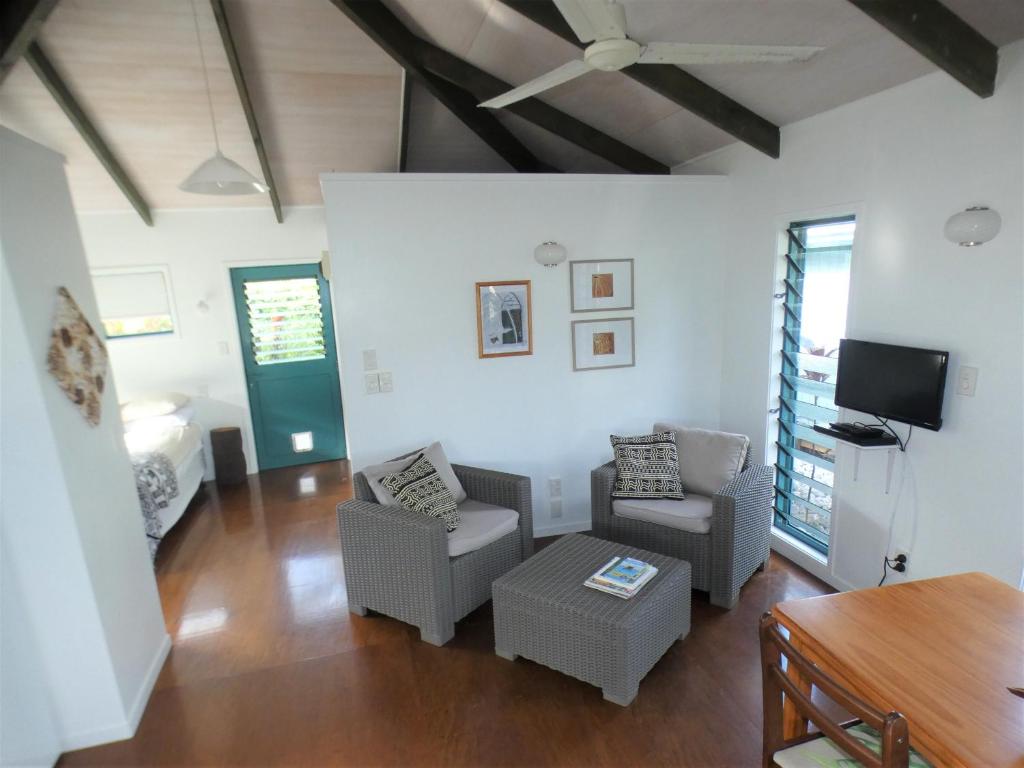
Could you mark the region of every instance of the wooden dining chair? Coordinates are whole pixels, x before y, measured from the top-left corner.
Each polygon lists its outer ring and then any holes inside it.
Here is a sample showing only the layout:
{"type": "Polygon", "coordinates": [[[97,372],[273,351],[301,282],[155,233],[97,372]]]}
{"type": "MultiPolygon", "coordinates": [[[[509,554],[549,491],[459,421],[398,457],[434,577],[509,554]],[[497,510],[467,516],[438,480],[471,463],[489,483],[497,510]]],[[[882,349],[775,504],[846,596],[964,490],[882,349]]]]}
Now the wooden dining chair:
{"type": "Polygon", "coordinates": [[[763,767],[798,768],[846,767],[857,764],[873,768],[929,768],[929,764],[909,746],[908,722],[896,711],[886,714],[847,691],[793,647],[780,631],[777,620],[768,612],[761,617],[759,626],[762,669],[764,721],[763,740],[763,767]],[[781,666],[783,657],[800,671],[804,678],[831,700],[858,719],[850,722],[840,722],[828,715],[791,681],[781,666]],[[799,714],[817,727],[818,732],[786,740],[783,734],[783,695],[788,698],[799,714]]]}

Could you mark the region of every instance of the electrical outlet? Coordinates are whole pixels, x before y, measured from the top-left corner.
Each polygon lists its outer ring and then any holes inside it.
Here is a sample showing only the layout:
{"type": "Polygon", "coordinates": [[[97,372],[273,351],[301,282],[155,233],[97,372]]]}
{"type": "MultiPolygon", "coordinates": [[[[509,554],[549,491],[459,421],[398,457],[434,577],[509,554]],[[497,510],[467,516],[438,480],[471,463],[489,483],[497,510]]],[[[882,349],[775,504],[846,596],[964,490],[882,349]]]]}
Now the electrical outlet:
{"type": "Polygon", "coordinates": [[[557,477],[552,477],[548,479],[549,487],[549,496],[552,498],[560,498],[562,495],[562,490],[561,479],[557,477]]]}
{"type": "Polygon", "coordinates": [[[376,394],[381,392],[379,375],[375,373],[371,374],[364,374],[365,394],[376,394]]]}
{"type": "Polygon", "coordinates": [[[967,366],[960,366],[958,370],[956,391],[958,395],[970,397],[975,396],[978,375],[979,371],[977,367],[967,366]]]}
{"type": "Polygon", "coordinates": [[[896,565],[892,568],[898,572],[905,573],[909,567],[909,552],[898,549],[895,550],[891,559],[896,565]],[[902,564],[902,568],[898,567],[902,564]]]}
{"type": "Polygon", "coordinates": [[[389,393],[393,391],[393,380],[391,372],[382,372],[378,374],[380,386],[380,393],[389,393]]]}
{"type": "Polygon", "coordinates": [[[562,500],[559,498],[555,498],[550,500],[550,517],[554,519],[562,517],[562,500]]]}

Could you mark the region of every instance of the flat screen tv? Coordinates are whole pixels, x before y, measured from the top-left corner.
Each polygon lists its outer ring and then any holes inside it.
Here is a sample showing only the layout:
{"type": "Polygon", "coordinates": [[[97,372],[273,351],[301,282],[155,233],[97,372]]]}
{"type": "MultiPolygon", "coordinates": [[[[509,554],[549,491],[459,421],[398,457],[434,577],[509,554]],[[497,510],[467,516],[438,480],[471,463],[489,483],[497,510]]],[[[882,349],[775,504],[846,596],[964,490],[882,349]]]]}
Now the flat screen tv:
{"type": "Polygon", "coordinates": [[[907,347],[844,338],[840,343],[835,405],[937,431],[943,422],[941,416],[949,352],[907,347]]]}

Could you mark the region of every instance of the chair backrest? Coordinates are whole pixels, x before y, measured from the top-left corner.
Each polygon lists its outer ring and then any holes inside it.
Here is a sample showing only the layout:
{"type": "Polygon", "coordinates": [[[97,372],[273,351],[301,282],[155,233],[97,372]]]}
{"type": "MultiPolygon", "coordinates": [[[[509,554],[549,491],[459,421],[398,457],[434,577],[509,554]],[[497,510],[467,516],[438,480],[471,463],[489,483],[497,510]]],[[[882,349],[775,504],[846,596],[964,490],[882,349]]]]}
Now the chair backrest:
{"type": "Polygon", "coordinates": [[[908,724],[905,718],[897,712],[884,713],[849,692],[798,651],[780,632],[777,620],[769,613],[762,615],[759,629],[761,650],[764,720],[763,766],[774,766],[773,755],[780,750],[806,740],[802,738],[786,740],[783,734],[783,694],[787,697],[800,715],[812,723],[840,749],[869,768],[907,768],[910,758],[908,724]],[[805,680],[842,708],[881,734],[882,753],[878,756],[843,728],[843,724],[828,715],[788,677],[781,665],[782,656],[799,670],[805,680]]]}
{"type": "Polygon", "coordinates": [[[361,471],[353,474],[352,480],[353,484],[353,495],[356,500],[376,503],[376,498],[373,493],[365,476],[361,471]]]}

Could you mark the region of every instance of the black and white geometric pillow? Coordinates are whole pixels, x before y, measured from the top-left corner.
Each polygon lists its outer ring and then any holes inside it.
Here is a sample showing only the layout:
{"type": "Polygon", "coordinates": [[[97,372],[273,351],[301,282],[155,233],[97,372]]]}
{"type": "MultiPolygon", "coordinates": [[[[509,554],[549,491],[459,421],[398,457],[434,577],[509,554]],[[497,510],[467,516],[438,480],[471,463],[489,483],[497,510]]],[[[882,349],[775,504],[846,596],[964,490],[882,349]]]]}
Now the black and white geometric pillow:
{"type": "Polygon", "coordinates": [[[461,521],[454,496],[448,488],[434,466],[424,455],[420,454],[405,470],[383,476],[379,482],[394,496],[397,503],[408,510],[420,513],[443,521],[449,533],[455,530],[461,521]]]}
{"type": "Polygon", "coordinates": [[[684,491],[681,483],[676,442],[674,432],[666,432],[630,437],[609,436],[614,451],[617,473],[616,483],[612,496],[618,498],[641,499],[685,499],[684,491]]]}

